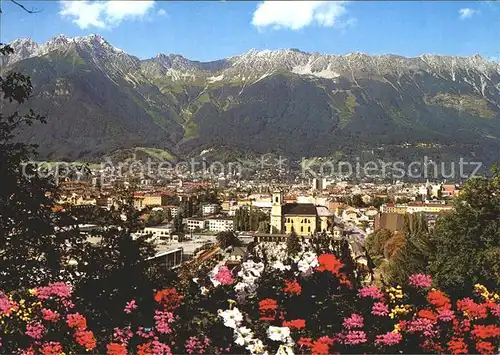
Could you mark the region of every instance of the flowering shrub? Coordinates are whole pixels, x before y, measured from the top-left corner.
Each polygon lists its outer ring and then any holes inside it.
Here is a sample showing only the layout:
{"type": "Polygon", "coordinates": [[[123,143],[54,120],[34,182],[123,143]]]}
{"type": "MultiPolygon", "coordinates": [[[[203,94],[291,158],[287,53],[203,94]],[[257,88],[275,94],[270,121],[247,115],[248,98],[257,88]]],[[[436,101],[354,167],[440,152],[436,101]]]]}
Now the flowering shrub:
{"type": "Polygon", "coordinates": [[[45,354],[78,353],[93,352],[96,348],[96,339],[93,332],[87,329],[87,319],[78,313],[73,313],[74,304],[71,300],[72,292],[71,286],[65,283],[60,282],[30,290],[24,295],[6,295],[0,292],[0,320],[1,324],[0,337],[2,341],[2,353],[45,354]]]}
{"type": "Polygon", "coordinates": [[[407,287],[391,287],[359,286],[355,277],[336,253],[326,252],[319,255],[312,251],[304,251],[290,260],[275,253],[272,259],[247,260],[233,270],[221,261],[209,267],[209,271],[185,285],[161,290],[151,295],[155,305],[149,324],[138,324],[136,314],[141,310],[133,299],[123,305],[125,324],[111,331],[112,335],[97,339],[88,326],[86,316],[74,311],[71,287],[61,282],[32,290],[26,296],[0,294],[1,352],[57,354],[65,353],[150,354],[169,354],[176,353],[199,354],[246,353],[259,354],[400,353],[470,353],[491,354],[498,351],[500,342],[500,296],[478,284],[467,298],[454,300],[439,290],[432,288],[432,279],[426,275],[411,275],[407,287]]]}

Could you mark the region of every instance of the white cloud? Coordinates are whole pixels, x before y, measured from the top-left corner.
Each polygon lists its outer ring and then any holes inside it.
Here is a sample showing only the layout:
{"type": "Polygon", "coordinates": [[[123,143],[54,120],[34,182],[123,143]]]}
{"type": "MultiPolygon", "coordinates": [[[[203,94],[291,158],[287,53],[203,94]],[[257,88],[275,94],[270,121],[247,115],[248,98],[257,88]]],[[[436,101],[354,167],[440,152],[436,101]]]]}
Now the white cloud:
{"type": "Polygon", "coordinates": [[[314,24],[325,27],[343,27],[354,23],[354,18],[344,22],[341,17],[347,13],[345,2],[315,1],[264,1],[258,5],[253,15],[252,24],[259,28],[271,26],[276,29],[286,28],[296,30],[314,24]]]}
{"type": "Polygon", "coordinates": [[[124,20],[142,18],[148,14],[155,6],[155,2],[151,0],[147,1],[120,0],[106,1],[92,1],[83,0],[79,1],[61,1],[61,9],[59,14],[65,17],[71,18],[73,22],[83,29],[93,26],[94,27],[105,28],[117,26],[124,20]]]}
{"type": "Polygon", "coordinates": [[[463,20],[471,17],[477,13],[479,11],[469,8],[461,8],[459,11],[459,18],[463,20]]]}
{"type": "Polygon", "coordinates": [[[167,14],[167,13],[164,9],[160,9],[157,11],[157,15],[160,16],[166,16],[167,14]]]}

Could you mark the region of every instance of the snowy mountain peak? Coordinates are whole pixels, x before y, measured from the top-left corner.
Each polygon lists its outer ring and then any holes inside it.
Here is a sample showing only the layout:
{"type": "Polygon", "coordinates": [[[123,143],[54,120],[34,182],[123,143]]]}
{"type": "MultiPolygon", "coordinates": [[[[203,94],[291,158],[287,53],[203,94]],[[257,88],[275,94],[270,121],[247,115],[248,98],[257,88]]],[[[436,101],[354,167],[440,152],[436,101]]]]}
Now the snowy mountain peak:
{"type": "Polygon", "coordinates": [[[14,51],[14,53],[8,56],[8,61],[4,57],[1,63],[4,65],[11,62],[16,62],[29,57],[33,55],[38,51],[39,45],[30,38],[20,38],[22,39],[17,39],[9,43],[9,45],[14,51]]]}

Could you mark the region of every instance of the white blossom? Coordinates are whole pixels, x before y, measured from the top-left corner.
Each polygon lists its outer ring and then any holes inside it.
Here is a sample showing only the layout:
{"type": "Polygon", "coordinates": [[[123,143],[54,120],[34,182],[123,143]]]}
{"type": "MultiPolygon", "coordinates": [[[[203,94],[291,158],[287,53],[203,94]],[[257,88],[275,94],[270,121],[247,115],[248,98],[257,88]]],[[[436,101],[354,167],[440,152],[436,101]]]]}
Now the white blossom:
{"type": "Polygon", "coordinates": [[[249,344],[251,340],[252,341],[253,337],[253,333],[249,328],[245,327],[242,327],[235,329],[234,333],[235,339],[235,343],[240,346],[243,346],[249,344]]]}
{"type": "Polygon", "coordinates": [[[319,265],[316,254],[312,252],[305,252],[300,259],[297,264],[299,271],[304,274],[309,274],[313,272],[313,269],[319,265]]]}
{"type": "Polygon", "coordinates": [[[219,316],[223,318],[225,326],[230,328],[235,329],[240,325],[243,319],[243,315],[241,313],[237,308],[233,308],[232,310],[219,311],[219,316]]]}
{"type": "Polygon", "coordinates": [[[269,339],[285,343],[289,342],[291,340],[290,335],[290,329],[287,327],[282,327],[270,326],[268,329],[267,334],[269,339]]]}
{"type": "Polygon", "coordinates": [[[282,345],[281,344],[276,353],[276,355],[294,355],[294,354],[293,350],[291,346],[282,345]]]}
{"type": "Polygon", "coordinates": [[[280,261],[276,261],[272,266],[272,268],[278,270],[283,271],[292,269],[290,265],[285,265],[280,261]]]}
{"type": "Polygon", "coordinates": [[[267,355],[267,351],[263,350],[265,349],[264,346],[263,342],[259,339],[253,339],[246,347],[247,350],[252,354],[267,355]]]}

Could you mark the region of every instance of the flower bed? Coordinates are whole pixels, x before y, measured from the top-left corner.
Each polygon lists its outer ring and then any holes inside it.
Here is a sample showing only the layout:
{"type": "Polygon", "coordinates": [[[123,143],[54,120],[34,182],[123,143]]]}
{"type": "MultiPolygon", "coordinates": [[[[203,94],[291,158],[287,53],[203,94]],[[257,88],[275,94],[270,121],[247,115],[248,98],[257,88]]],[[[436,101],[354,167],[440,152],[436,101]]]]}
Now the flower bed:
{"type": "Polygon", "coordinates": [[[65,353],[152,354],[186,353],[191,354],[216,353],[288,354],[371,353],[471,353],[490,354],[498,351],[500,340],[500,297],[478,284],[469,297],[455,301],[442,292],[433,288],[431,278],[426,275],[413,275],[405,288],[397,286],[380,289],[374,286],[357,286],[356,277],[346,272],[346,267],[334,253],[325,253],[318,256],[313,252],[308,251],[295,258],[265,263],[248,260],[237,269],[230,270],[221,262],[210,267],[212,271],[193,280],[183,289],[170,288],[159,291],[153,296],[155,307],[150,324],[137,324],[137,315],[141,310],[133,299],[123,306],[126,323],[101,337],[90,330],[84,315],[74,312],[71,286],[60,283],[34,289],[21,296],[0,294],[1,334],[2,352],[57,354],[65,353]]]}

